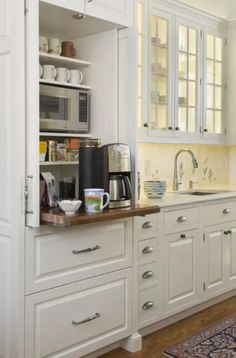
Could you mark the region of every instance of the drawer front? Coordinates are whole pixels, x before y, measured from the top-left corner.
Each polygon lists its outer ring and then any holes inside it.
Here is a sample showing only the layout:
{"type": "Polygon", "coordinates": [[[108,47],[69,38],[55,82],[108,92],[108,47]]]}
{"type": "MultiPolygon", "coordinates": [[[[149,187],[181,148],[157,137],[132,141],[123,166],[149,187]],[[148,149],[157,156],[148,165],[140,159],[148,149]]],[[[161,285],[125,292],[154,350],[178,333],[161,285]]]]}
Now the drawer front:
{"type": "Polygon", "coordinates": [[[129,307],[131,299],[131,270],[127,269],[111,274],[107,274],[100,278],[86,280],[86,283],[78,283],[55,289],[29,296],[26,299],[26,358],[30,358],[55,357],[71,357],[77,358],[94,350],[98,349],[107,344],[125,337],[131,334],[131,307],[129,307]]]}
{"type": "Polygon", "coordinates": [[[152,263],[150,264],[139,266],[138,271],[138,286],[140,290],[140,288],[144,288],[147,286],[157,284],[158,276],[158,264],[156,263],[152,263]]]}
{"type": "Polygon", "coordinates": [[[182,208],[182,209],[165,212],[163,215],[164,225],[164,230],[169,232],[172,231],[181,230],[186,228],[189,227],[195,226],[199,224],[199,209],[197,208],[182,208]]]}
{"type": "Polygon", "coordinates": [[[39,230],[32,236],[27,237],[26,271],[27,279],[27,293],[34,292],[79,280],[130,266],[132,263],[132,220],[114,221],[107,224],[102,224],[90,226],[79,226],[76,228],[64,230],[60,229],[51,229],[39,230]]]}
{"type": "Polygon", "coordinates": [[[141,264],[150,263],[157,260],[157,253],[158,255],[157,248],[157,240],[156,238],[152,238],[152,239],[143,240],[138,243],[138,263],[141,264]]]}
{"type": "Polygon", "coordinates": [[[157,222],[158,214],[152,214],[142,217],[136,217],[134,218],[134,222],[136,230],[136,233],[143,238],[157,235],[157,229],[158,231],[157,222]]]}
{"type": "Polygon", "coordinates": [[[141,328],[149,324],[150,323],[157,321],[158,314],[160,307],[159,308],[158,295],[158,286],[154,286],[150,288],[139,292],[138,299],[138,324],[139,328],[141,328]]]}
{"type": "Polygon", "coordinates": [[[216,223],[233,220],[236,219],[236,202],[226,202],[224,203],[217,203],[204,206],[203,211],[203,218],[204,222],[211,222],[216,223]]]}

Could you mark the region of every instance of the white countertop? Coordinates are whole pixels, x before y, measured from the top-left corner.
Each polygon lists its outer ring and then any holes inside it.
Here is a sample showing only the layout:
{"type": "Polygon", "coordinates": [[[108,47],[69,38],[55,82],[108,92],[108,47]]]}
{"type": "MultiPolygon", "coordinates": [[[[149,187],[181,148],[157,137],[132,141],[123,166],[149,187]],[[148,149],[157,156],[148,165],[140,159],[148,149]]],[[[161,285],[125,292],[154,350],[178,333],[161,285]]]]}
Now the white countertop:
{"type": "Polygon", "coordinates": [[[168,192],[164,197],[155,199],[148,199],[144,197],[140,199],[140,204],[151,205],[157,205],[161,208],[172,206],[182,205],[186,204],[206,202],[215,200],[236,198],[236,186],[224,185],[217,186],[199,187],[192,190],[193,192],[196,191],[224,191],[215,194],[203,195],[199,196],[197,195],[183,194],[179,194],[182,192],[168,192]]]}

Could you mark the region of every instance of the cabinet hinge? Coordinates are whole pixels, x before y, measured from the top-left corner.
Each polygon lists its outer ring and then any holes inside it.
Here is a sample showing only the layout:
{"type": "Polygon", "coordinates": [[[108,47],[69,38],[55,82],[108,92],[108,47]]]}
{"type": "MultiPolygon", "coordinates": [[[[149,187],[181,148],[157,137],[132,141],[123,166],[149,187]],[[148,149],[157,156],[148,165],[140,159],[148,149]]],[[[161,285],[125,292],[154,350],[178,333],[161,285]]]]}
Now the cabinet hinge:
{"type": "Polygon", "coordinates": [[[203,288],[204,292],[206,289],[206,285],[207,284],[203,283],[203,288]]]}
{"type": "Polygon", "coordinates": [[[205,240],[205,232],[203,235],[203,240],[205,243],[206,238],[205,240]]]}
{"type": "Polygon", "coordinates": [[[204,31],[200,30],[200,37],[203,37],[203,32],[204,31]]]}
{"type": "Polygon", "coordinates": [[[24,14],[26,15],[28,11],[28,0],[24,0],[24,14]]]}
{"type": "Polygon", "coordinates": [[[224,129],[224,135],[228,134],[227,133],[227,131],[225,127],[224,129]]]}

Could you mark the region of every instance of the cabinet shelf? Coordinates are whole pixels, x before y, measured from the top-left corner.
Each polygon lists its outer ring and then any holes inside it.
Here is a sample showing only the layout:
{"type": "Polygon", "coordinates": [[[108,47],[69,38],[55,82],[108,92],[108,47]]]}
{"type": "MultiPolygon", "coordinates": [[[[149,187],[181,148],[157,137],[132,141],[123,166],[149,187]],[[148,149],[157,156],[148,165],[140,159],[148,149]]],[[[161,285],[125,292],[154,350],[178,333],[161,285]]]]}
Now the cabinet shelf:
{"type": "Polygon", "coordinates": [[[78,165],[79,162],[77,161],[59,161],[51,162],[47,161],[49,162],[40,162],[40,166],[57,166],[61,165],[59,166],[64,165],[78,165]]]}
{"type": "Polygon", "coordinates": [[[52,64],[56,66],[60,66],[65,67],[69,69],[75,69],[79,67],[87,67],[91,65],[91,62],[83,60],[72,58],[61,56],[44,53],[40,52],[39,55],[40,64],[52,64]]]}
{"type": "Polygon", "coordinates": [[[55,132],[41,132],[38,134],[42,137],[56,137],[73,138],[90,138],[91,136],[91,134],[72,133],[55,132]]]}
{"type": "Polygon", "coordinates": [[[51,81],[42,79],[41,78],[39,82],[42,84],[48,84],[56,86],[60,86],[74,88],[78,88],[88,90],[92,89],[91,88],[90,86],[79,84],[78,85],[69,83],[67,82],[61,82],[54,80],[56,81],[51,81]]]}

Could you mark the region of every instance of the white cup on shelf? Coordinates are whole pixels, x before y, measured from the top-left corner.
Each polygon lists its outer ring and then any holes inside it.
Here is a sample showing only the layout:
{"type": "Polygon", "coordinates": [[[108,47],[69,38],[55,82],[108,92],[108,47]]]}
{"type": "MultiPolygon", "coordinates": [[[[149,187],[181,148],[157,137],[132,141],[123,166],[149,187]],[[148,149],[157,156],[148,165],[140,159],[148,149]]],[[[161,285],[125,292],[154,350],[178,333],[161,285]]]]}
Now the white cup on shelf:
{"type": "Polygon", "coordinates": [[[61,41],[59,39],[55,38],[49,38],[48,41],[48,53],[55,55],[60,55],[61,53],[61,41]]]}
{"type": "Polygon", "coordinates": [[[42,78],[49,81],[54,81],[56,76],[56,68],[52,65],[43,65],[43,71],[42,78]]]}
{"type": "Polygon", "coordinates": [[[48,51],[48,39],[44,36],[39,36],[39,50],[40,52],[47,53],[48,51]]]}
{"type": "Polygon", "coordinates": [[[63,82],[68,82],[70,78],[70,73],[68,69],[67,68],[59,67],[60,68],[56,68],[56,81],[63,82]]]}
{"type": "Polygon", "coordinates": [[[83,80],[83,73],[79,70],[74,70],[74,69],[69,71],[70,73],[70,77],[69,82],[72,84],[77,84],[75,85],[82,84],[83,80]]]}

